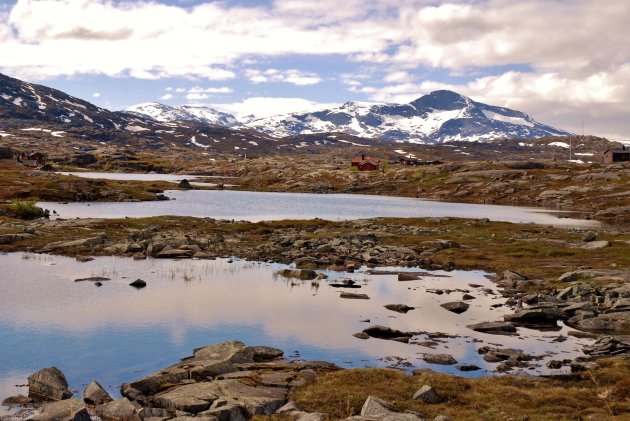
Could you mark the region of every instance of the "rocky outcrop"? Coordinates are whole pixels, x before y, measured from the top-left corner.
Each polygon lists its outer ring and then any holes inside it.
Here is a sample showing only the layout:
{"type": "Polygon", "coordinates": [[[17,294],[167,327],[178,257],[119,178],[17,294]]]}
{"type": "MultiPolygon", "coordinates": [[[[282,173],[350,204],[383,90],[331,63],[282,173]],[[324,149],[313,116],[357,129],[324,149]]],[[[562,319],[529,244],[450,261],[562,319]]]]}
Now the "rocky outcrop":
{"type": "Polygon", "coordinates": [[[72,392],[68,389],[68,383],[63,373],[57,367],[48,367],[40,370],[30,375],[28,379],[29,397],[40,400],[61,400],[70,398],[72,396],[72,392]]]}

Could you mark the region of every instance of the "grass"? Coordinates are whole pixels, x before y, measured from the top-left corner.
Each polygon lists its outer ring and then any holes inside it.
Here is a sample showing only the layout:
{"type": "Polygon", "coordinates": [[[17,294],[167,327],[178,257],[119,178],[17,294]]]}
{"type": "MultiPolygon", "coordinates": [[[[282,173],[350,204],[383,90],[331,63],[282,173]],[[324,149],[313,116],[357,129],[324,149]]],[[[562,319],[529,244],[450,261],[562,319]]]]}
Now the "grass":
{"type": "Polygon", "coordinates": [[[43,216],[43,209],[37,206],[35,202],[33,201],[14,199],[8,207],[8,210],[16,217],[20,219],[33,219],[38,218],[43,216]]]}
{"type": "Polygon", "coordinates": [[[600,361],[601,368],[591,372],[564,379],[560,378],[552,379],[507,376],[472,379],[443,374],[424,372],[411,376],[389,369],[358,369],[344,370],[319,376],[313,384],[294,390],[292,397],[300,407],[310,412],[325,412],[333,419],[340,419],[359,414],[362,406],[368,396],[372,395],[390,402],[394,410],[401,412],[409,410],[423,414],[428,420],[440,415],[446,415],[452,419],[499,420],[514,419],[545,420],[596,419],[630,419],[630,360],[610,359],[600,361]],[[427,405],[412,399],[413,393],[425,384],[431,385],[445,400],[442,404],[427,405]]]}

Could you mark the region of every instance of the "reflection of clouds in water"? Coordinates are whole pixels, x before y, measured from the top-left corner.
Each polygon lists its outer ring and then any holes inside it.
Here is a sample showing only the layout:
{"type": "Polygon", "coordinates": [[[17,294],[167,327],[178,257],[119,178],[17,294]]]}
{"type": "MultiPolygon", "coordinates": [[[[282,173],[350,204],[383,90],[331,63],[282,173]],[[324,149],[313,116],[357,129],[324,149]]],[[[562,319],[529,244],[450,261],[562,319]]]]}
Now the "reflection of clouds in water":
{"type": "MultiPolygon", "coordinates": [[[[7,373],[0,373],[0,401],[10,396],[21,394],[26,396],[28,393],[28,388],[25,386],[17,387],[25,383],[27,376],[31,374],[19,371],[10,371],[7,373]]],[[[13,412],[18,409],[10,410],[10,408],[6,406],[0,405],[0,416],[6,415],[13,412]]]]}
{"type": "MultiPolygon", "coordinates": [[[[213,261],[134,260],[114,257],[98,258],[91,262],[79,263],[72,259],[57,257],[55,266],[43,266],[39,262],[51,260],[46,257],[22,259],[20,254],[0,255],[0,265],[9,268],[10,285],[0,299],[0,321],[16,330],[27,329],[80,338],[88,332],[108,332],[117,328],[136,335],[146,331],[162,331],[175,346],[185,344],[193,330],[226,330],[237,340],[242,329],[251,329],[280,343],[299,342],[316,348],[342,352],[353,350],[358,354],[376,357],[395,355],[407,358],[415,365],[424,365],[418,360],[422,353],[450,353],[460,362],[484,363],[476,353],[479,346],[495,343],[537,354],[552,350],[574,352],[575,338],[561,344],[549,345],[550,337],[543,341],[481,334],[466,328],[467,324],[500,319],[511,310],[503,307],[489,311],[489,305],[503,302],[500,296],[484,295],[480,290],[469,287],[468,282],[496,289],[480,271],[465,272],[457,271],[449,272],[447,277],[426,276],[417,281],[399,282],[394,275],[341,274],[362,284],[362,288],[353,291],[369,294],[371,300],[348,300],[339,298],[340,289],[327,285],[331,280],[322,281],[316,290],[310,281],[291,280],[275,274],[283,265],[236,261],[230,264],[224,258],[213,261]],[[380,324],[404,331],[423,332],[442,332],[460,337],[441,342],[433,349],[377,339],[360,340],[351,336],[372,324],[380,324]],[[467,312],[458,315],[441,308],[438,304],[461,299],[462,291],[439,295],[425,292],[436,288],[469,290],[476,298],[467,312]],[[74,283],[74,279],[95,274],[113,278],[98,289],[89,282],[74,283]],[[383,305],[403,303],[417,308],[405,314],[388,311],[383,305]],[[139,291],[127,285],[136,278],[144,279],[148,285],[139,291]],[[471,338],[480,338],[484,343],[472,343],[471,338]],[[370,324],[359,321],[370,318],[370,324]]],[[[522,330],[524,334],[540,338],[551,334],[522,330]]],[[[440,370],[444,367],[428,366],[440,370]]]]}

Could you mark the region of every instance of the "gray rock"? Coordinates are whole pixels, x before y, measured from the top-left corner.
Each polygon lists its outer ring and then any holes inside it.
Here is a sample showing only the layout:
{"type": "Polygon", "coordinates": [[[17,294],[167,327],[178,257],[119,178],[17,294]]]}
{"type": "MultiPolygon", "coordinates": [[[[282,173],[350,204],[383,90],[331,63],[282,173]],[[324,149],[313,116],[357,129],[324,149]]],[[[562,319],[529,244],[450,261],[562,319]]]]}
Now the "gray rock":
{"type": "Polygon", "coordinates": [[[219,398],[222,394],[215,383],[211,382],[202,382],[177,387],[157,394],[152,397],[151,401],[155,406],[169,410],[179,410],[195,414],[208,410],[214,401],[219,398]]]}
{"type": "Polygon", "coordinates": [[[468,310],[469,306],[470,305],[466,303],[461,301],[456,301],[458,302],[450,302],[441,304],[440,306],[454,313],[459,314],[460,314],[468,310]]]}
{"type": "Polygon", "coordinates": [[[70,398],[73,393],[69,390],[67,381],[63,373],[57,367],[50,367],[39,370],[28,377],[29,397],[40,400],[61,400],[70,398]]]}
{"type": "Polygon", "coordinates": [[[127,421],[141,421],[140,417],[137,412],[142,408],[136,403],[135,405],[125,397],[121,399],[112,401],[101,405],[96,408],[96,411],[103,421],[118,421],[122,420],[127,421]]]}
{"type": "Polygon", "coordinates": [[[457,360],[453,356],[446,354],[424,354],[423,359],[426,362],[430,364],[449,365],[457,364],[457,360]]]}
{"type": "Polygon", "coordinates": [[[220,421],[245,421],[249,419],[248,416],[247,411],[237,400],[226,397],[221,397],[214,401],[210,409],[199,414],[201,416],[211,416],[215,417],[220,421]]]}
{"type": "Polygon", "coordinates": [[[475,365],[471,364],[466,364],[464,365],[460,365],[456,366],[457,369],[464,372],[472,371],[476,371],[481,369],[481,368],[475,365]]]}
{"type": "Polygon", "coordinates": [[[427,404],[436,404],[442,402],[443,400],[441,396],[439,396],[435,389],[428,385],[424,385],[418,390],[413,395],[412,399],[421,401],[427,404]]]}
{"type": "Polygon", "coordinates": [[[510,270],[505,270],[504,273],[503,278],[507,280],[516,281],[528,280],[526,279],[528,278],[518,272],[510,270]]]}
{"type": "Polygon", "coordinates": [[[182,189],[192,189],[192,185],[191,184],[187,179],[183,179],[178,183],[178,187],[182,189]]]}
{"type": "Polygon", "coordinates": [[[467,326],[468,328],[479,332],[491,334],[506,335],[515,335],[517,331],[516,327],[513,324],[505,322],[483,322],[467,326]]]}
{"type": "Polygon", "coordinates": [[[113,400],[106,390],[96,381],[92,381],[85,389],[83,392],[83,399],[88,398],[95,402],[96,406],[113,400]]]}
{"type": "Polygon", "coordinates": [[[169,249],[167,250],[163,250],[156,254],[155,257],[160,258],[190,258],[194,255],[195,251],[186,249],[169,249]]]}
{"type": "Polygon", "coordinates": [[[601,358],[619,355],[626,355],[630,356],[630,335],[623,336],[604,336],[600,338],[592,344],[584,347],[582,352],[592,357],[601,358]]]}
{"type": "Polygon", "coordinates": [[[75,413],[84,408],[84,402],[79,399],[66,399],[59,401],[50,403],[46,403],[42,406],[41,413],[29,419],[36,421],[69,421],[73,420],[75,413]]]}
{"type": "Polygon", "coordinates": [[[398,413],[389,409],[389,404],[386,402],[373,396],[369,396],[366,400],[361,410],[360,419],[366,421],[421,421],[424,419],[416,414],[398,413]]]}

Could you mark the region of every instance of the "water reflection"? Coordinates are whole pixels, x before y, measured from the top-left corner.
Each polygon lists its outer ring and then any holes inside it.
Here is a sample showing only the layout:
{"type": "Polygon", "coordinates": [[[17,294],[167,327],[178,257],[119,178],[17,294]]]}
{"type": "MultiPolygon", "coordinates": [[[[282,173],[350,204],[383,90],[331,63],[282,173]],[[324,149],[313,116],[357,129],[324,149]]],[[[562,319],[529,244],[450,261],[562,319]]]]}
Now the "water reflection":
{"type": "MultiPolygon", "coordinates": [[[[0,354],[0,390],[6,395],[13,394],[12,385],[26,382],[25,376],[43,367],[57,365],[67,376],[72,388],[82,390],[84,384],[96,378],[114,394],[118,385],[169,364],[190,353],[193,348],[225,340],[236,339],[252,345],[261,344],[282,348],[288,356],[297,349],[302,358],[328,360],[344,366],[386,366],[385,356],[400,356],[416,367],[427,367],[448,372],[458,372],[453,366],[428,365],[421,360],[423,353],[449,353],[461,363],[470,363],[492,370],[494,365],[485,363],[476,352],[480,346],[490,344],[519,348],[531,354],[559,353],[558,359],[574,355],[580,347],[580,340],[571,337],[563,343],[553,343],[552,339],[560,334],[566,335],[566,327],[558,332],[538,332],[521,329],[521,337],[500,337],[473,332],[464,326],[471,323],[500,319],[509,310],[503,307],[490,309],[490,305],[504,302],[500,295],[482,293],[482,288],[496,289],[480,271],[437,272],[413,282],[399,282],[394,275],[376,275],[327,272],[329,280],[297,281],[275,275],[284,265],[218,259],[214,261],[135,260],[113,257],[103,257],[81,264],[73,259],[55,256],[16,253],[0,255],[0,287],[4,293],[0,296],[0,354]],[[446,333],[457,337],[441,340],[434,348],[375,339],[362,340],[351,336],[374,323],[405,331],[446,333]],[[352,300],[339,298],[341,289],[329,286],[341,277],[356,281],[362,287],[351,291],[368,294],[370,300],[352,300]],[[441,308],[439,304],[461,299],[465,289],[475,296],[468,311],[458,315],[441,308]],[[405,315],[384,309],[385,304],[406,304],[416,308],[405,315]],[[92,276],[111,278],[98,288],[91,282],[73,280],[92,276]],[[138,277],[145,280],[148,287],[138,290],[127,285],[138,277]],[[436,288],[454,290],[442,295],[426,292],[436,288]],[[469,287],[470,282],[482,287],[469,287]]],[[[419,342],[427,340],[428,335],[420,334],[413,338],[419,342]]],[[[478,376],[488,373],[483,370],[469,374],[478,376]]]]}
{"type": "Polygon", "coordinates": [[[329,220],[339,220],[384,217],[441,217],[486,218],[492,220],[519,223],[531,223],[571,227],[594,227],[600,224],[596,221],[565,218],[566,213],[524,207],[438,202],[409,198],[365,195],[333,194],[280,193],[218,190],[193,190],[191,191],[166,191],[165,194],[175,200],[136,203],[86,202],[62,204],[42,201],[38,206],[57,211],[62,218],[105,218],[142,217],[168,215],[202,217],[210,217],[218,219],[232,219],[254,221],[292,219],[308,219],[319,218],[329,220]]]}

